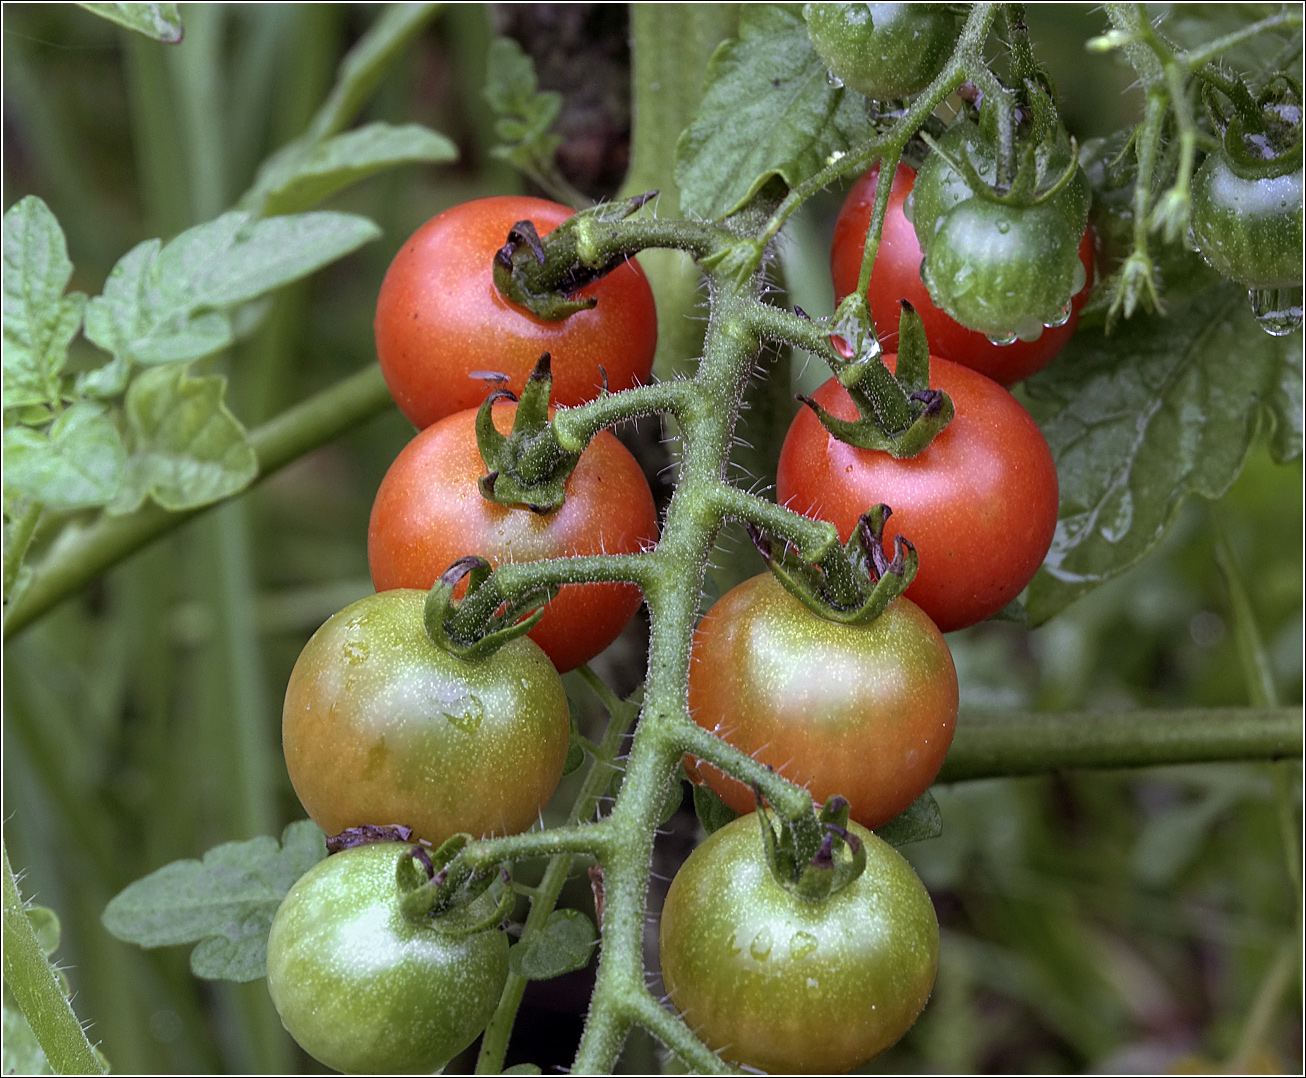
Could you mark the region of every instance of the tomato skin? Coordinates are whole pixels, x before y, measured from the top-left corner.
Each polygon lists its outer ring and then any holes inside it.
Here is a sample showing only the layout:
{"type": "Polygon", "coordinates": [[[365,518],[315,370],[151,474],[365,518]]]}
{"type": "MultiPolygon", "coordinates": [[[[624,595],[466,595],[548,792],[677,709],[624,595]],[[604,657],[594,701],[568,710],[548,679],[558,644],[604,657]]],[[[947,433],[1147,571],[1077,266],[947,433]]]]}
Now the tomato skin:
{"type": "Polygon", "coordinates": [[[285,1028],[310,1055],[331,1068],[352,1073],[432,1073],[469,1045],[488,1022],[497,1005],[508,971],[508,941],[498,929],[460,938],[407,920],[400,910],[395,867],[412,847],[398,843],[380,843],[351,848],[319,862],[292,887],[277,911],[268,940],[268,989],[285,1028]]]}
{"type": "Polygon", "coordinates": [[[437,845],[458,831],[478,836],[521,832],[533,824],[559,782],[568,747],[571,721],[561,680],[541,650],[525,637],[516,639],[482,662],[468,663],[437,648],[424,634],[424,591],[392,590],[360,600],[331,617],[307,643],[290,676],[283,711],[283,746],[290,779],[307,813],[329,836],[363,824],[410,826],[416,838],[437,845]]]}
{"type": "Polygon", "coordinates": [[[660,932],[661,973],[672,1003],[701,1038],[724,1058],[774,1073],[845,1073],[887,1049],[908,1030],[928,1000],[937,968],[939,940],[937,920],[928,894],[909,864],[887,844],[855,823],[849,828],[867,848],[867,867],[860,877],[824,902],[805,902],[779,887],[765,862],[758,820],[750,813],[715,831],[693,852],[672,881],[662,913],[660,932]]]}
{"type": "MultiPolygon", "coordinates": [[[[932,353],[979,372],[1007,387],[1042,369],[1065,347],[1077,326],[1079,313],[1090,295],[1094,278],[1094,234],[1091,226],[1085,231],[1077,251],[1086,273],[1086,285],[1072,298],[1070,319],[1062,326],[1046,328],[1035,341],[1018,340],[1009,345],[996,345],[982,333],[965,328],[934,303],[919,273],[924,255],[912,223],[903,213],[903,204],[915,183],[915,172],[901,163],[894,175],[881,241],[867,292],[876,333],[886,351],[896,351],[901,298],[909,301],[922,319],[932,353]]],[[[878,165],[859,179],[847,196],[835,225],[830,264],[837,303],[856,289],[873,206],[878,165]]]]}
{"type": "Polygon", "coordinates": [[[833,75],[850,88],[879,101],[922,91],[940,71],[954,48],[960,29],[956,16],[943,5],[922,3],[807,3],[803,11],[813,45],[833,75]]]}
{"type": "MultiPolygon", "coordinates": [[[[846,625],[821,619],[788,593],[769,571],[742,583],[716,602],[696,630],[691,657],[689,704],[694,720],[799,785],[806,786],[818,804],[837,794],[850,801],[852,819],[872,829],[900,814],[933,782],[951,743],[958,709],[958,684],[951,654],[938,629],[913,602],[900,597],[869,625],[846,625]]],[[[685,767],[691,779],[706,783],[731,809],[744,814],[754,809],[754,791],[712,766],[690,760],[685,767]]]]}
{"type": "Polygon", "coordinates": [[[1221,151],[1208,155],[1193,177],[1191,226],[1194,243],[1205,260],[1223,276],[1258,290],[1299,286],[1302,282],[1303,208],[1303,169],[1276,176],[1248,178],[1238,174],[1221,151]]]}
{"type": "MultiPolygon", "coordinates": [[[[998,384],[968,369],[931,355],[930,386],[950,394],[957,413],[947,428],[917,457],[897,460],[884,452],[861,450],[834,439],[806,407],[797,414],[783,444],[778,467],[777,500],[796,511],[834,523],[846,541],[861,514],[874,504],[885,503],[894,511],[885,530],[885,550],[892,554],[892,538],[899,533],[914,543],[919,555],[918,575],[905,593],[945,632],[963,628],[996,613],[1018,595],[1040,566],[1054,536],[1058,512],[1058,481],[1048,444],[1029,413],[998,384]]],[[[838,419],[857,420],[856,406],[835,379],[830,379],[812,396],[838,419]]],[[[896,355],[884,357],[890,369],[895,369],[896,355]]]]}
{"type": "MultiPolygon", "coordinates": [[[[601,432],[586,449],[565,485],[566,501],[549,515],[490,502],[479,493],[478,481],[486,470],[475,441],[475,409],[449,416],[419,433],[394,461],[378,489],[369,524],[368,555],[373,584],[380,591],[396,588],[428,588],[459,557],[476,553],[494,564],[603,553],[635,553],[657,542],[657,517],[650,488],[637,461],[610,432],[601,432]]],[[[564,586],[530,635],[562,673],[590,660],[615,640],[637,611],[643,597],[635,584],[598,583],[564,586]]],[[[502,401],[494,406],[495,427],[507,435],[517,406],[502,401]]]]}
{"type": "Polygon", "coordinates": [[[420,430],[446,415],[477,406],[496,385],[471,374],[481,370],[508,374],[507,387],[518,394],[543,351],[552,356],[553,400],[563,406],[577,405],[598,396],[602,386],[601,366],[614,392],[649,380],[658,330],[652,292],[639,266],[632,259],[579,292],[597,298],[597,306],[555,322],[541,320],[502,296],[493,283],[492,259],[517,221],[530,219],[542,237],[574,213],[571,208],[533,197],[501,196],[474,200],[449,209],[421,226],[396,254],[381,286],[374,325],[378,357],[384,378],[398,407],[420,430]]]}

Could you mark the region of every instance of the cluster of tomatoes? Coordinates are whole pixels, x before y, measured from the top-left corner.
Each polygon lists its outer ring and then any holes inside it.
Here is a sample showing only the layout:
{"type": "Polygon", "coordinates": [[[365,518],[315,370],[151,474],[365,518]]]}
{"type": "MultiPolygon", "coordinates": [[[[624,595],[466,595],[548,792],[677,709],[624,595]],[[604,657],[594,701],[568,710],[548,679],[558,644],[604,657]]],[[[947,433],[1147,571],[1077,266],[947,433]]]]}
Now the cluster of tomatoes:
{"type": "MultiPolygon", "coordinates": [[[[492,564],[646,550],[658,541],[654,502],[639,464],[609,432],[597,435],[566,480],[564,504],[548,513],[483,498],[476,418],[487,393],[504,389],[489,415],[507,435],[526,379],[543,351],[553,356],[553,403],[567,407],[648,379],[657,331],[651,291],[637,265],[626,262],[585,289],[598,303],[554,323],[538,319],[504,298],[492,282],[491,259],[516,221],[530,220],[542,236],[569,216],[566,208],[535,199],[492,198],[461,205],[427,222],[397,254],[379,296],[375,333],[382,370],[398,405],[420,430],[387,472],[373,506],[367,550],[376,593],[336,614],[310,639],[292,673],[283,711],[283,743],[291,781],[310,816],[330,835],[397,824],[407,842],[362,843],[326,859],[294,886],[278,913],[269,942],[269,987],[285,1026],[314,1057],[343,1070],[436,1069],[473,1040],[493,1013],[508,968],[503,933],[449,929],[404,904],[421,875],[422,854],[455,834],[511,834],[530,828],[557,785],[567,755],[571,721],[559,674],[592,659],[620,634],[642,600],[634,584],[565,584],[530,631],[475,662],[450,655],[427,636],[427,592],[457,559],[476,554],[492,564]]],[[[904,811],[932,782],[950,745],[959,700],[955,670],[942,633],[990,616],[1017,596],[1042,560],[1056,523],[1057,483],[1049,451],[1031,417],[984,369],[1008,383],[1051,356],[1073,328],[1073,314],[1032,341],[1000,346],[954,322],[920,280],[921,251],[904,211],[913,173],[899,168],[869,296],[879,335],[892,346],[900,298],[916,304],[938,356],[930,358],[930,385],[950,394],[956,416],[920,455],[905,460],[843,444],[804,409],[784,442],[777,498],[797,511],[832,521],[846,540],[869,505],[887,502],[894,511],[884,544],[906,535],[919,553],[920,571],[905,595],[867,625],[824,620],[763,572],[714,604],[695,633],[688,693],[693,719],[810,790],[815,801],[845,796],[868,865],[858,880],[818,903],[794,896],[772,878],[756,817],[746,816],[712,834],[675,877],[662,919],[662,969],[672,1001],[707,1043],[727,1057],[762,1068],[848,1070],[897,1041],[926,1003],[937,962],[938,930],[928,895],[905,861],[869,831],[904,811]],[[814,1056],[809,1028],[840,1029],[814,1056]]],[[[872,172],[856,185],[840,218],[832,264],[838,291],[854,288],[877,176],[872,172]]],[[[741,814],[753,809],[753,791],[693,758],[686,769],[741,814]]],[[[833,416],[857,420],[853,401],[833,378],[815,397],[833,416]]],[[[1091,278],[1091,239],[1077,244],[1091,278]]]]}

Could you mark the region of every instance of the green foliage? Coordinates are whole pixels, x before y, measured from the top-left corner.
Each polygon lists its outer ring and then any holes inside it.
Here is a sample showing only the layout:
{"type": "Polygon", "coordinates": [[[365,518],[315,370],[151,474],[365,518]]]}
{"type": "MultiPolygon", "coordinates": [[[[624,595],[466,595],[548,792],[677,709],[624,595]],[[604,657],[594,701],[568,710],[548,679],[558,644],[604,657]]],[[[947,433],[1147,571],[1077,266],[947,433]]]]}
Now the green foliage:
{"type": "Polygon", "coordinates": [[[543,930],[528,941],[520,942],[509,951],[509,967],[512,973],[530,980],[547,980],[584,967],[589,963],[598,937],[592,921],[583,913],[574,909],[561,909],[552,911],[543,930]]]}
{"type": "Polygon", "coordinates": [[[942,815],[936,800],[927,789],[920,797],[898,816],[875,829],[875,834],[891,845],[897,847],[936,838],[943,833],[942,815]]]}
{"type": "Polygon", "coordinates": [[[167,44],[180,44],[183,36],[183,29],[177,3],[88,3],[77,5],[90,12],[135,32],[167,44]]]}

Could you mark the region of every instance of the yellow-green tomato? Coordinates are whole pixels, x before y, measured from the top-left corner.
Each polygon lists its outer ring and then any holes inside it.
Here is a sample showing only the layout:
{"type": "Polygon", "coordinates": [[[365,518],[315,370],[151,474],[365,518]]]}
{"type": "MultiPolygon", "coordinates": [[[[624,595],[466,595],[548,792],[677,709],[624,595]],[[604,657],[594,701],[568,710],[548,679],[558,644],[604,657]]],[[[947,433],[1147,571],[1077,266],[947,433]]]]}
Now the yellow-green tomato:
{"type": "Polygon", "coordinates": [[[709,836],[685,862],[671,884],[661,918],[660,947],[663,980],[672,1003],[699,1037],[728,1060],[775,1073],[843,1073],[869,1060],[895,1043],[913,1024],[929,997],[937,970],[939,931],[930,897],[909,864],[889,845],[855,823],[849,829],[867,848],[867,866],[861,876],[823,902],[806,902],[779,886],[765,860],[758,818],[752,814],[739,818],[709,836]]]}
{"type": "Polygon", "coordinates": [[[498,928],[460,936],[438,927],[428,916],[412,921],[401,911],[397,869],[413,847],[402,843],[379,843],[347,849],[318,863],[291,888],[278,910],[269,935],[267,964],[269,993],[286,1029],[303,1049],[326,1066],[349,1073],[432,1073],[469,1045],[486,1026],[497,1005],[508,971],[508,941],[498,928]]]}
{"type": "Polygon", "coordinates": [[[283,708],[283,748],[291,781],[308,814],[329,836],[364,824],[412,827],[413,837],[437,845],[458,831],[478,836],[521,832],[532,825],[558,785],[567,752],[571,721],[561,679],[541,649],[527,638],[518,638],[483,660],[468,663],[434,646],[423,631],[424,591],[397,589],[366,597],[333,616],[309,640],[292,671],[283,708]]]}

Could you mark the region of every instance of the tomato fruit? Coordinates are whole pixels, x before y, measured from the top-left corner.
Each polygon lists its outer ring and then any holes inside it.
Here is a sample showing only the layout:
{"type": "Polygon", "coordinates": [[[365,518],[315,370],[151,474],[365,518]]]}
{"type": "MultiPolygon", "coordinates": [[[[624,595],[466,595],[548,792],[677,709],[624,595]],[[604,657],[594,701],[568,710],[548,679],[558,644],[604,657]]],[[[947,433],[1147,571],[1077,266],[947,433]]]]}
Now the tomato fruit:
{"type": "Polygon", "coordinates": [[[456,206],[428,221],[404,244],[389,267],[378,297],[374,327],[378,357],[384,378],[400,410],[420,429],[449,414],[477,406],[496,385],[481,377],[486,371],[507,374],[507,388],[518,394],[543,351],[551,353],[554,402],[573,406],[598,396],[605,377],[614,392],[648,380],[658,337],[654,299],[643,272],[632,259],[580,291],[581,297],[595,296],[597,305],[558,321],[544,321],[504,297],[493,284],[492,259],[517,221],[531,220],[542,237],[574,213],[569,207],[536,198],[503,196],[479,199],[456,206]]]}
{"type": "Polygon", "coordinates": [[[568,706],[560,678],[541,650],[526,638],[517,638],[484,660],[468,663],[434,646],[422,627],[425,591],[394,590],[364,598],[334,615],[309,639],[290,676],[283,711],[283,746],[290,779],[307,813],[329,836],[365,824],[409,826],[416,838],[437,845],[458,831],[478,836],[521,832],[532,825],[560,779],[571,732],[568,706]]]}
{"type": "MultiPolygon", "coordinates": [[[[893,535],[900,534],[914,542],[919,556],[919,572],[905,594],[945,632],[967,627],[997,612],[1018,595],[1040,566],[1056,530],[1059,485],[1048,442],[1026,410],[1001,386],[970,369],[930,356],[930,386],[950,394],[957,413],[946,429],[918,456],[899,460],[884,452],[857,449],[829,435],[810,409],[801,409],[787,433],[778,464],[777,499],[805,515],[832,521],[846,541],[861,514],[877,502],[893,509],[883,537],[890,556],[893,535]]],[[[828,380],[813,397],[838,419],[857,420],[856,406],[835,379],[828,380]]],[[[891,370],[895,367],[896,355],[884,357],[891,370]]]]}
{"type": "MultiPolygon", "coordinates": [[[[1035,341],[1017,340],[1007,345],[996,344],[981,332],[965,328],[934,303],[920,275],[923,254],[913,223],[904,215],[904,202],[913,191],[916,175],[907,165],[899,165],[894,175],[882,235],[868,289],[868,298],[876,333],[887,352],[896,350],[901,299],[907,299],[922,318],[932,353],[980,372],[1007,387],[1045,367],[1064,347],[1077,327],[1080,308],[1087,302],[1093,283],[1094,239],[1091,227],[1084,231],[1077,254],[1085,272],[1085,285],[1072,297],[1070,316],[1063,325],[1044,328],[1035,341]]],[[[831,256],[831,270],[837,302],[856,289],[873,206],[879,166],[864,174],[848,193],[836,223],[831,256]]]]}
{"type": "Polygon", "coordinates": [[[1221,151],[1208,155],[1193,177],[1191,227],[1194,244],[1208,263],[1223,276],[1258,290],[1290,287],[1302,284],[1303,208],[1303,168],[1276,176],[1250,178],[1239,175],[1221,151]]]}
{"type": "MultiPolygon", "coordinates": [[[[694,720],[810,792],[815,803],[839,794],[850,802],[852,819],[872,829],[900,814],[933,782],[951,743],[958,709],[958,683],[950,652],[935,624],[911,601],[900,597],[868,625],[849,625],[826,620],[813,613],[767,572],[743,582],[716,602],[696,630],[691,657],[689,704],[694,720]]],[[[690,760],[685,768],[692,779],[705,783],[733,810],[744,814],[754,808],[754,791],[710,765],[690,760]]]]}
{"type": "Polygon", "coordinates": [[[867,864],[863,874],[823,902],[806,902],[780,887],[766,862],[758,819],[750,814],[733,821],[710,835],[690,856],[672,881],[661,916],[660,949],[663,980],[673,1004],[699,1036],[725,1059],[776,1073],[844,1073],[887,1049],[909,1029],[929,998],[937,969],[939,938],[937,921],[929,895],[909,864],[889,845],[855,823],[848,828],[866,846],[867,864]]]}
{"type": "MultiPolygon", "coordinates": [[[[589,444],[566,484],[563,506],[548,514],[493,503],[481,496],[477,481],[486,471],[475,439],[475,409],[448,417],[420,432],[395,460],[378,489],[369,525],[368,554],[373,583],[379,592],[398,587],[428,589],[457,558],[474,553],[495,564],[604,553],[636,553],[657,541],[656,511],[649,485],[637,461],[610,432],[602,432],[589,444]]],[[[530,635],[560,671],[572,670],[601,652],[619,635],[638,609],[642,595],[635,584],[594,583],[563,586],[530,635]]],[[[492,411],[497,430],[509,434],[516,405],[500,401],[492,411]]]]}
{"type": "Polygon", "coordinates": [[[882,100],[914,94],[927,87],[948,60],[959,34],[957,18],[944,5],[923,3],[807,3],[804,12],[812,43],[832,74],[845,85],[869,97],[882,100]]]}
{"type": "Polygon", "coordinates": [[[330,1068],[351,1073],[432,1073],[469,1045],[485,1027],[496,1008],[508,971],[508,939],[497,929],[459,936],[438,928],[436,922],[410,920],[400,908],[396,869],[412,846],[386,842],[349,848],[318,863],[292,887],[277,911],[268,940],[267,972],[269,992],[285,1027],[305,1051],[330,1068]]]}

